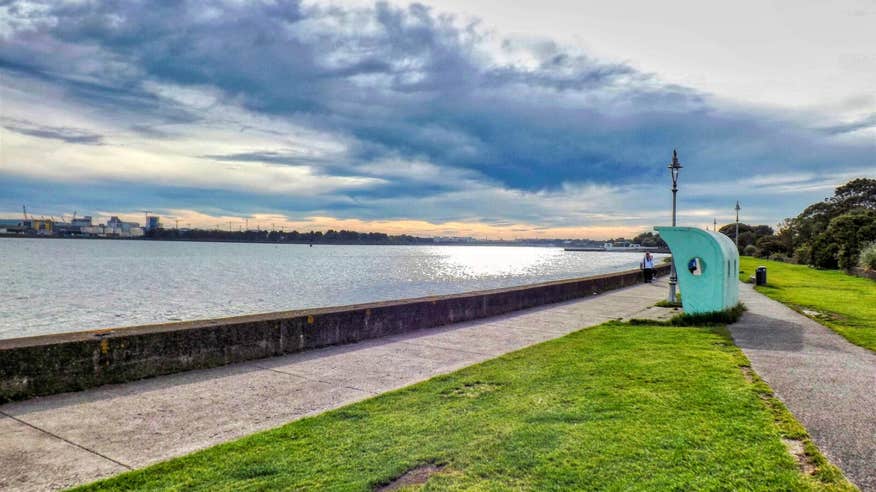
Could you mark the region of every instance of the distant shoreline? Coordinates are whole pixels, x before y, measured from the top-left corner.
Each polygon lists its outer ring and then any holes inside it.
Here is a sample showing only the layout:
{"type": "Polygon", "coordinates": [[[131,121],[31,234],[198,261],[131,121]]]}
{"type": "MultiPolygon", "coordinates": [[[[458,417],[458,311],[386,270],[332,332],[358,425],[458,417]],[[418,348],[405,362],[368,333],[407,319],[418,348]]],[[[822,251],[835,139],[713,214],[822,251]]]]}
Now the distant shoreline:
{"type": "Polygon", "coordinates": [[[131,237],[68,236],[21,234],[0,234],[0,239],[6,238],[19,239],[49,239],[60,240],[64,239],[87,240],[125,241],[144,242],[188,242],[258,244],[291,245],[336,246],[499,246],[563,248],[563,245],[504,241],[449,242],[436,242],[432,243],[424,242],[351,242],[337,241],[327,242],[319,241],[311,243],[306,241],[278,241],[256,240],[228,239],[169,238],[131,237]]]}
{"type": "Polygon", "coordinates": [[[596,247],[565,247],[563,251],[572,252],[600,252],[623,253],[642,253],[646,252],[657,253],[664,253],[669,254],[670,252],[668,248],[651,247],[616,247],[612,248],[596,247]]]}

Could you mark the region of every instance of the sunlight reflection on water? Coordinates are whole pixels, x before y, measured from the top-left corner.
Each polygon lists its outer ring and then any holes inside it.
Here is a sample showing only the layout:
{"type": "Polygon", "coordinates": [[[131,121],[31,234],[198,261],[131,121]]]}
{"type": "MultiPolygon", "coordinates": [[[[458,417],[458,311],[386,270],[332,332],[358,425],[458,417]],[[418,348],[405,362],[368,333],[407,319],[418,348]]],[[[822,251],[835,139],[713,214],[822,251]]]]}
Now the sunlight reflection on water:
{"type": "Polygon", "coordinates": [[[322,246],[258,244],[74,240],[8,239],[0,239],[0,257],[4,258],[4,267],[0,272],[0,338],[5,338],[168,321],[196,319],[454,293],[594,275],[606,272],[637,268],[640,256],[632,253],[566,252],[559,248],[476,246],[322,246]]]}

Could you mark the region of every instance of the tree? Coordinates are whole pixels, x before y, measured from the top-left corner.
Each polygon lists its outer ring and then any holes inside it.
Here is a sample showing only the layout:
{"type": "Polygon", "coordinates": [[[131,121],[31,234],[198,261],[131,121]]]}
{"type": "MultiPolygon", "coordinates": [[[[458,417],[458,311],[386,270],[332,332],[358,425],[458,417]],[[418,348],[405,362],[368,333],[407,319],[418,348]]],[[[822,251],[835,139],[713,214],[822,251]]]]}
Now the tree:
{"type": "MultiPolygon", "coordinates": [[[[744,253],[747,246],[754,245],[763,237],[772,236],[774,232],[770,226],[764,225],[759,225],[753,226],[743,223],[739,223],[739,236],[738,245],[740,254],[744,253]]],[[[735,241],[736,227],[735,222],[721,227],[718,231],[735,241]]]]}
{"type": "Polygon", "coordinates": [[[829,269],[834,269],[838,268],[838,263],[837,256],[839,249],[838,244],[829,239],[826,235],[820,235],[813,239],[810,257],[810,264],[815,267],[829,269]]]}
{"type": "Polygon", "coordinates": [[[775,233],[772,227],[765,225],[758,225],[751,228],[757,238],[768,236],[771,236],[775,233]]]}
{"type": "Polygon", "coordinates": [[[659,235],[652,232],[645,232],[636,236],[632,241],[632,243],[639,244],[646,247],[667,247],[666,243],[662,239],[659,235]]]}
{"type": "Polygon", "coordinates": [[[816,203],[811,205],[795,218],[787,220],[793,232],[795,247],[807,243],[811,243],[815,237],[826,229],[832,216],[832,208],[831,204],[825,201],[816,203]]]}
{"type": "Polygon", "coordinates": [[[866,240],[873,226],[872,214],[876,212],[876,179],[858,178],[836,188],[833,196],[809,206],[795,218],[787,219],[780,227],[779,235],[788,250],[794,252],[795,259],[822,268],[851,268],[860,251],[862,242],[866,240]]]}
{"type": "MultiPolygon", "coordinates": [[[[733,239],[735,238],[736,226],[735,222],[730,224],[727,224],[718,229],[722,233],[733,239]]],[[[739,230],[740,234],[752,231],[752,227],[744,223],[739,223],[739,230]]]]}
{"type": "Polygon", "coordinates": [[[779,238],[773,235],[766,236],[763,236],[758,239],[756,243],[757,251],[757,256],[764,258],[768,258],[777,253],[779,254],[786,255],[787,251],[779,238]]]}
{"type": "Polygon", "coordinates": [[[776,236],[782,244],[784,251],[790,255],[795,251],[794,242],[794,235],[792,227],[791,229],[790,219],[786,219],[778,225],[777,228],[776,236]]]}
{"type": "Polygon", "coordinates": [[[843,212],[860,208],[872,210],[876,210],[876,179],[858,178],[836,188],[834,195],[830,200],[835,206],[843,212]]]}
{"type": "Polygon", "coordinates": [[[856,211],[841,215],[831,220],[826,234],[830,240],[837,244],[836,255],[837,264],[840,268],[849,269],[857,265],[861,250],[870,242],[876,239],[876,210],[859,209],[856,211]]]}

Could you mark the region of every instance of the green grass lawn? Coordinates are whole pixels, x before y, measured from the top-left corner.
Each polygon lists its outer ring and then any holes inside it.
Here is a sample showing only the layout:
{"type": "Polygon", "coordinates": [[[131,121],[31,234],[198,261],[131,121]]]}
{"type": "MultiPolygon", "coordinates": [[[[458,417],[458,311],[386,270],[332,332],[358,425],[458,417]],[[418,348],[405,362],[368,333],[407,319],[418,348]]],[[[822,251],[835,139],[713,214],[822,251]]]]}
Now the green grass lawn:
{"type": "Polygon", "coordinates": [[[742,257],[740,263],[742,280],[747,280],[754,272],[757,266],[766,265],[768,285],[757,287],[758,291],[799,311],[807,310],[816,312],[821,314],[805,314],[834,330],[854,344],[876,351],[876,281],[852,276],[836,270],[818,270],[802,265],[796,265],[770,261],[749,257],[742,257]]]}
{"type": "Polygon", "coordinates": [[[86,486],[85,490],[122,489],[237,490],[371,490],[424,463],[442,468],[423,486],[425,490],[695,490],[844,490],[852,488],[835,468],[826,463],[799,426],[756,376],[749,382],[740,368],[749,363],[721,329],[642,326],[610,323],[502,356],[484,363],[311,418],[86,486]],[[803,474],[782,443],[781,436],[803,438],[818,470],[812,475],[803,474]]]}

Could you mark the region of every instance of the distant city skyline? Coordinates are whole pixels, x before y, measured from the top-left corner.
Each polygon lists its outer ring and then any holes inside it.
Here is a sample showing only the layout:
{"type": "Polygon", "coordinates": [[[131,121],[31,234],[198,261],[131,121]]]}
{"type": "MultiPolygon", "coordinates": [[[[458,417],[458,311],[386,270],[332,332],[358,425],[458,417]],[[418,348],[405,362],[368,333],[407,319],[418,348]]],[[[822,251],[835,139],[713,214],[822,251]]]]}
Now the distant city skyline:
{"type": "Polygon", "coordinates": [[[691,2],[646,3],[514,2],[445,0],[428,5],[349,0],[331,3],[267,2],[246,3],[219,1],[160,4],[145,1],[76,3],[14,1],[0,5],[0,217],[18,217],[23,203],[37,216],[80,213],[135,222],[147,208],[167,222],[206,228],[238,221],[301,230],[342,229],[428,236],[591,238],[630,237],[670,220],[670,182],[666,166],[675,147],[684,166],[679,183],[679,224],[706,227],[733,222],[735,201],[741,201],[743,223],[773,225],[832,193],[834,187],[856,177],[876,176],[876,9],[871,2],[744,2],[717,6],[691,2]]]}

